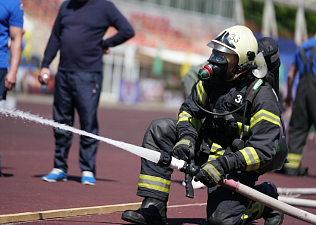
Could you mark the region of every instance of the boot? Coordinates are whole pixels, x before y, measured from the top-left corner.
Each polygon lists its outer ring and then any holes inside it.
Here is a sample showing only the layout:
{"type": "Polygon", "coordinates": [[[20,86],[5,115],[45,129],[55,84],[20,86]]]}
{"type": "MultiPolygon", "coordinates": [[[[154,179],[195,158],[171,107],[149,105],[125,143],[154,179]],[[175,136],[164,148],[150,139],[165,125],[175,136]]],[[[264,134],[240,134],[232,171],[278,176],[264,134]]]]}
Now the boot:
{"type": "Polygon", "coordinates": [[[145,198],[142,203],[141,207],[139,209],[135,210],[127,210],[123,213],[121,218],[125,221],[130,222],[141,224],[160,225],[165,225],[167,221],[166,213],[167,209],[166,202],[153,198],[145,198]]]}
{"type": "Polygon", "coordinates": [[[308,167],[291,168],[287,168],[283,166],[281,169],[282,170],[277,170],[277,173],[279,173],[290,176],[307,176],[308,174],[308,167]]]}
{"type": "Polygon", "coordinates": [[[273,211],[268,212],[266,216],[264,217],[263,217],[265,221],[264,225],[281,225],[283,223],[284,215],[284,214],[275,210],[271,210],[273,211]]]}

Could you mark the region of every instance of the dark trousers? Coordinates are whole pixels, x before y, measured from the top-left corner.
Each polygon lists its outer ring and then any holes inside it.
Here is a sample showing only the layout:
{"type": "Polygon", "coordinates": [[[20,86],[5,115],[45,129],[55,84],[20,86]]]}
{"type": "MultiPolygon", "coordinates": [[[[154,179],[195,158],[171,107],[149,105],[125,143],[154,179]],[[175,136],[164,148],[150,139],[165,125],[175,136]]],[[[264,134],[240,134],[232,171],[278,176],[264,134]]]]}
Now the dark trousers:
{"type": "MultiPolygon", "coordinates": [[[[102,72],[70,72],[58,71],[55,80],[54,102],[53,109],[53,119],[59,123],[73,126],[75,109],[77,109],[80,122],[80,128],[85,131],[93,134],[98,135],[98,131],[97,110],[100,96],[102,80],[102,72]]],[[[66,172],[68,171],[67,160],[69,151],[72,141],[72,132],[54,128],[55,146],[54,168],[59,168],[66,172]]],[[[80,167],[82,171],[90,171],[95,173],[95,163],[97,148],[99,141],[90,137],[80,136],[80,167]]]]}
{"type": "Polygon", "coordinates": [[[289,126],[289,136],[288,140],[289,150],[289,163],[284,165],[286,166],[284,167],[296,169],[300,166],[301,157],[303,149],[305,145],[307,136],[312,124],[316,125],[316,102],[315,98],[316,94],[316,76],[309,74],[305,74],[300,80],[299,84],[297,89],[296,98],[293,105],[292,113],[289,126]]]}
{"type": "Polygon", "coordinates": [[[7,92],[5,90],[5,78],[7,74],[7,72],[8,72],[6,68],[0,68],[0,101],[2,100],[6,100],[6,96],[7,92]]]}
{"type": "MultiPolygon", "coordinates": [[[[7,74],[7,69],[2,69],[1,67],[0,72],[0,101],[3,100],[7,99],[6,98],[5,83],[5,78],[7,74]]],[[[0,177],[1,175],[1,155],[0,157],[0,177]]]]}
{"type": "MultiPolygon", "coordinates": [[[[143,158],[141,160],[141,164],[140,179],[138,184],[138,188],[137,195],[144,197],[150,197],[158,199],[167,202],[168,200],[170,187],[171,175],[173,173],[173,169],[156,166],[156,164],[143,158]],[[146,180],[141,177],[143,175],[150,176],[146,180]],[[157,187],[161,187],[160,191],[157,187]]],[[[151,149],[157,151],[164,151],[171,155],[173,147],[177,141],[176,130],[176,120],[168,119],[158,119],[152,121],[145,134],[144,137],[142,146],[146,148],[151,149]]]]}
{"type": "MultiPolygon", "coordinates": [[[[208,189],[207,215],[209,224],[246,224],[256,219],[263,217],[266,212],[271,209],[265,207],[259,203],[251,200],[239,194],[233,192],[228,189],[218,185],[218,186],[208,189]]],[[[158,199],[162,201],[168,201],[171,177],[173,170],[169,168],[165,168],[157,166],[153,163],[143,158],[142,157],[141,164],[140,178],[138,185],[137,195],[143,197],[150,197],[158,199]]],[[[163,151],[171,154],[174,146],[178,139],[176,131],[176,120],[168,119],[158,119],[152,121],[145,134],[142,147],[158,151],[163,151]]],[[[254,186],[258,178],[258,175],[251,175],[251,173],[247,173],[246,175],[236,175],[237,179],[242,183],[277,199],[277,192],[269,185],[265,183],[254,186]]],[[[202,151],[197,151],[195,161],[197,165],[200,165],[208,160],[208,156],[201,146],[203,142],[200,138],[204,136],[202,130],[197,141],[196,149],[200,149],[202,151]]]]}

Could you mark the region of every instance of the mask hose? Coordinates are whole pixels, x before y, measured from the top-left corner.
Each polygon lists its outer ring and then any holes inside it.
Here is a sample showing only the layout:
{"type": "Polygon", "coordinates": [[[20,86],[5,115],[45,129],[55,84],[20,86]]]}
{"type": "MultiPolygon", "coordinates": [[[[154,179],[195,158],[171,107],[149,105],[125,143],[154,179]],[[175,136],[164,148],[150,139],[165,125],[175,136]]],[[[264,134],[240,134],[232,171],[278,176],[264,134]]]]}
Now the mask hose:
{"type": "Polygon", "coordinates": [[[195,88],[197,84],[200,80],[197,80],[193,86],[192,85],[191,93],[192,97],[191,95],[193,101],[198,108],[207,113],[213,115],[220,116],[224,116],[232,114],[240,110],[245,107],[245,106],[247,102],[243,104],[238,108],[230,112],[222,113],[217,113],[209,111],[202,107],[198,104],[193,96],[194,94],[195,96],[196,92],[195,88]]]}

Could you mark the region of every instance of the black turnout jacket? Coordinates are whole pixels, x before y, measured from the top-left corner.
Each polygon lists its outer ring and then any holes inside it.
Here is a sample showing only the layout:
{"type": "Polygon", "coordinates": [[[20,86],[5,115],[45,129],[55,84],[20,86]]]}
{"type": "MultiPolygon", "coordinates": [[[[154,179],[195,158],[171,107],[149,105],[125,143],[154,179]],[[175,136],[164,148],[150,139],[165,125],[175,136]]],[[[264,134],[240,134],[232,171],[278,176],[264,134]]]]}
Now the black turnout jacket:
{"type": "Polygon", "coordinates": [[[179,139],[187,135],[197,139],[202,135],[209,148],[209,155],[208,160],[215,160],[219,157],[228,156],[230,170],[230,174],[237,172],[248,172],[258,174],[262,174],[271,162],[278,149],[278,142],[280,135],[280,112],[278,106],[278,100],[270,84],[263,79],[259,79],[254,86],[252,82],[256,79],[249,71],[231,82],[215,82],[210,79],[202,81],[201,80],[193,86],[191,93],[182,105],[180,109],[176,128],[179,139]],[[201,110],[197,105],[211,112],[230,112],[245,104],[246,93],[249,88],[257,88],[258,91],[252,103],[248,105],[244,127],[242,127],[244,108],[230,115],[222,116],[211,115],[201,110]],[[243,136],[244,146],[239,149],[232,144],[235,139],[239,139],[243,129],[243,136]]]}

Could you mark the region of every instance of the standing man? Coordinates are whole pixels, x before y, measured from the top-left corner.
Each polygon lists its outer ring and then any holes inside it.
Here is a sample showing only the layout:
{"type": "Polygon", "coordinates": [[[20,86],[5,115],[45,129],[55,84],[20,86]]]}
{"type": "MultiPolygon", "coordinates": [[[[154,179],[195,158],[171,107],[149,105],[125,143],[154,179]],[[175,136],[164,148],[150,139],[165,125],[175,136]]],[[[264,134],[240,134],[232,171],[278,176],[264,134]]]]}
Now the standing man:
{"type": "MultiPolygon", "coordinates": [[[[6,99],[6,92],[11,90],[14,88],[16,81],[16,75],[20,61],[22,49],[23,23],[23,16],[24,14],[23,9],[23,5],[20,1],[16,0],[9,0],[11,1],[4,0],[0,0],[0,101],[6,99]],[[11,56],[10,67],[8,71],[8,62],[7,58],[8,46],[10,38],[11,39],[10,50],[11,56]]],[[[0,169],[0,176],[1,174],[1,167],[0,169]]],[[[0,158],[0,164],[1,162],[1,156],[0,158]]]]}
{"type": "Polygon", "coordinates": [[[301,167],[302,152],[305,145],[307,136],[312,124],[316,125],[316,103],[315,101],[316,91],[316,29],[315,28],[315,35],[296,49],[293,62],[288,73],[288,81],[287,96],[285,100],[286,105],[290,106],[292,103],[292,88],[295,76],[299,73],[300,82],[297,89],[296,96],[293,106],[289,127],[289,153],[288,155],[289,163],[285,164],[281,172],[287,175],[298,176],[302,176],[307,174],[308,168],[304,167],[301,167]]]}
{"type": "MultiPolygon", "coordinates": [[[[109,48],[121,44],[134,36],[134,31],[132,27],[125,17],[120,13],[113,3],[106,0],[68,0],[63,2],[60,8],[49,40],[46,48],[42,65],[38,79],[41,84],[47,84],[50,74],[49,65],[55,57],[58,50],[60,50],[60,60],[58,70],[55,79],[55,85],[53,111],[53,120],[73,127],[75,107],[79,115],[81,129],[97,136],[98,132],[97,111],[102,82],[102,55],[110,53],[109,48]],[[113,36],[107,39],[102,40],[105,33],[110,26],[115,27],[118,32],[113,36]],[[47,73],[48,79],[43,78],[47,73]]],[[[68,168],[67,163],[68,154],[72,141],[72,133],[70,132],[54,128],[55,148],[54,168],[48,175],[43,176],[43,180],[50,182],[54,182],[58,180],[67,180],[67,172],[68,168]]],[[[95,163],[97,148],[99,141],[85,136],[80,136],[80,167],[82,171],[82,176],[81,180],[82,184],[95,185],[95,163]]]]}

